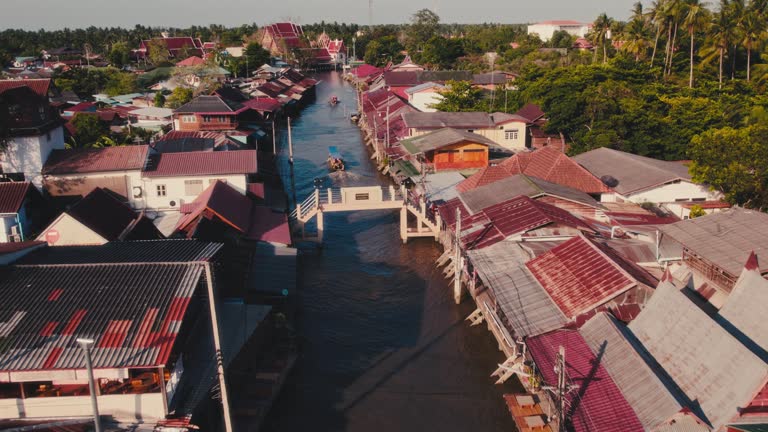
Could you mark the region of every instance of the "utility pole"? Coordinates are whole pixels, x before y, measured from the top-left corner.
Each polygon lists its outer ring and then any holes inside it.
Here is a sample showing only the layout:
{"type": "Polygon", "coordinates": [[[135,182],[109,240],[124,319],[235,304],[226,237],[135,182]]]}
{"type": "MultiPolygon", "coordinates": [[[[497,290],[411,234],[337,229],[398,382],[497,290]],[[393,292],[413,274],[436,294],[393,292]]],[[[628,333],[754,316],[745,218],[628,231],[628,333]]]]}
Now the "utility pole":
{"type": "Polygon", "coordinates": [[[94,342],[94,340],[80,338],[76,340],[83,350],[87,369],[90,397],[94,419],[94,428],[95,432],[101,432],[101,426],[99,413],[95,381],[93,373],[93,367],[90,352],[90,347],[94,342]]]}
{"type": "Polygon", "coordinates": [[[291,165],[294,163],[293,154],[292,137],[291,126],[291,119],[289,116],[287,119],[288,136],[289,154],[289,162],[291,165]]]}
{"type": "Polygon", "coordinates": [[[212,326],[218,378],[219,382],[225,427],[225,432],[233,432],[232,418],[230,412],[229,397],[224,367],[224,361],[221,342],[221,337],[216,300],[213,284],[213,275],[210,267],[210,263],[205,263],[205,275],[209,300],[209,306],[212,326]]]}
{"type": "Polygon", "coordinates": [[[565,355],[565,348],[560,345],[554,369],[558,376],[558,382],[556,387],[546,386],[541,388],[552,393],[556,400],[556,405],[558,421],[558,432],[566,432],[566,397],[570,392],[580,387],[577,385],[568,384],[567,377],[565,355]]]}
{"type": "Polygon", "coordinates": [[[273,156],[276,157],[277,156],[276,143],[276,134],[275,121],[273,117],[272,124],[272,136],[273,152],[273,156]]]}
{"type": "Polygon", "coordinates": [[[456,304],[461,303],[461,287],[462,265],[461,242],[461,212],[458,207],[456,210],[456,227],[454,249],[455,254],[454,259],[454,299],[456,304]]]}

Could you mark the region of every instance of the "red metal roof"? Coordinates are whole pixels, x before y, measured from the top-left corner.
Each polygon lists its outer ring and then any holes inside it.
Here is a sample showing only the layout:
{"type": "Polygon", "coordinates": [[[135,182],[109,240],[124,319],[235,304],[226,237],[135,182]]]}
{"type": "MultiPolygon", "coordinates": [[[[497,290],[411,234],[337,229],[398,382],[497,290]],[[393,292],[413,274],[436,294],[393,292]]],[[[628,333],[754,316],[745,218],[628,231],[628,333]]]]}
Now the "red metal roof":
{"type": "Polygon", "coordinates": [[[569,240],[525,264],[566,317],[572,318],[595,308],[622,293],[637,285],[637,281],[589,240],[581,236],[569,240]]]}
{"type": "Polygon", "coordinates": [[[209,175],[242,174],[251,174],[257,172],[257,150],[240,150],[238,151],[201,152],[165,153],[152,155],[143,174],[148,177],[166,177],[196,175],[196,176],[209,175]]]}
{"type": "Polygon", "coordinates": [[[177,225],[177,231],[183,232],[189,237],[194,237],[197,225],[203,217],[216,217],[223,222],[239,231],[246,238],[253,240],[279,243],[287,245],[291,244],[291,239],[287,216],[284,212],[275,212],[270,208],[257,205],[256,198],[244,195],[225,183],[217,180],[191,203],[182,207],[182,213],[189,213],[182,217],[177,225]]]}
{"type": "Polygon", "coordinates": [[[480,249],[494,244],[511,236],[524,233],[546,225],[553,224],[574,228],[590,229],[586,224],[566,211],[546,203],[534,200],[526,196],[518,196],[512,199],[487,208],[467,220],[467,225],[463,225],[466,230],[476,221],[486,226],[485,229],[475,231],[471,234],[463,236],[462,241],[474,249],[480,249]]]}
{"type": "Polygon", "coordinates": [[[363,64],[352,70],[352,74],[359,78],[365,78],[375,74],[379,74],[383,73],[383,69],[367,64],[363,64]]]}
{"type": "Polygon", "coordinates": [[[18,213],[26,198],[31,188],[35,188],[28,182],[4,182],[0,184],[0,213],[6,213],[10,214],[14,213],[18,213]]]}
{"type": "Polygon", "coordinates": [[[468,178],[457,186],[457,190],[465,192],[513,175],[522,174],[539,178],[557,184],[569,187],[587,193],[601,193],[611,190],[597,178],[562,152],[549,147],[545,147],[536,151],[516,154],[492,169],[485,169],[468,178]]]}
{"type": "Polygon", "coordinates": [[[23,242],[16,242],[0,243],[0,254],[5,254],[18,252],[22,250],[39,247],[47,243],[43,241],[25,241],[23,242]]]}
{"type": "Polygon", "coordinates": [[[28,79],[6,80],[0,80],[0,93],[10,89],[24,86],[28,87],[40,96],[47,98],[52,80],[47,78],[45,79],[28,79]]]}
{"type": "Polygon", "coordinates": [[[120,171],[138,170],[144,167],[149,147],[145,145],[122,146],[88,149],[53,150],[42,170],[43,175],[52,175],[120,171]]]}
{"type": "Polygon", "coordinates": [[[571,428],[574,432],[639,432],[644,430],[636,414],[600,361],[601,355],[595,356],[579,332],[571,330],[562,330],[526,339],[528,350],[545,382],[551,385],[557,385],[558,379],[557,374],[554,370],[559,349],[562,345],[565,350],[566,368],[568,383],[580,386],[569,394],[569,413],[571,428]]]}

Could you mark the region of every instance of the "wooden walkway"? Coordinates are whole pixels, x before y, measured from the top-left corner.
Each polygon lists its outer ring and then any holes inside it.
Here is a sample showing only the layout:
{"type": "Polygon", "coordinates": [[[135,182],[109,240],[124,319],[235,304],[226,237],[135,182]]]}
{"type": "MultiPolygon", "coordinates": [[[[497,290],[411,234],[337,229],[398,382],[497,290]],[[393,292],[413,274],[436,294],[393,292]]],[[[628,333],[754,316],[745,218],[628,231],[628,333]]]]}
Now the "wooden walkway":
{"type": "Polygon", "coordinates": [[[409,238],[422,237],[430,237],[437,240],[440,229],[440,219],[431,220],[427,215],[427,211],[424,203],[417,204],[407,201],[407,191],[404,195],[402,188],[372,186],[370,187],[347,187],[343,188],[317,189],[303,201],[299,203],[290,215],[290,219],[296,222],[301,231],[303,239],[310,238],[304,229],[306,224],[315,218],[317,225],[317,234],[315,238],[322,243],[324,228],[324,213],[333,212],[400,210],[400,234],[404,244],[409,238]],[[409,212],[415,220],[415,226],[409,222],[409,212]]]}

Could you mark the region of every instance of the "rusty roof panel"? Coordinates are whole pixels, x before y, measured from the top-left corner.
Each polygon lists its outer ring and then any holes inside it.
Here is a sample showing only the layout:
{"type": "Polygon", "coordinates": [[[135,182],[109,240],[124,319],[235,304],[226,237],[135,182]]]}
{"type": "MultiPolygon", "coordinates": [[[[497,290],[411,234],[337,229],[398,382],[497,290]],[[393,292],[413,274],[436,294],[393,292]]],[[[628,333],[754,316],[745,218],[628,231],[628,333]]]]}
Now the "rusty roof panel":
{"type": "Polygon", "coordinates": [[[580,235],[552,249],[548,252],[526,263],[528,268],[547,291],[554,301],[567,317],[572,318],[596,307],[637,285],[637,281],[603,253],[589,240],[580,235]]]}

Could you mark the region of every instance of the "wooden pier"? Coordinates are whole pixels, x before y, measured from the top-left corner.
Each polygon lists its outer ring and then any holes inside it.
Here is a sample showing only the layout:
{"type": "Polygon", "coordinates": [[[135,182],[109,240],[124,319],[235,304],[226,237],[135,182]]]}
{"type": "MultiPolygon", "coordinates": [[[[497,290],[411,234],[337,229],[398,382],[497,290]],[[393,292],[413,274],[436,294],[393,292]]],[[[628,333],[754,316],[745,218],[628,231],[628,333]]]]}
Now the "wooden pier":
{"type": "Polygon", "coordinates": [[[305,225],[315,218],[317,226],[317,233],[314,237],[318,242],[322,242],[325,227],[324,214],[330,212],[374,211],[387,210],[400,210],[400,236],[405,244],[409,238],[428,237],[438,240],[440,223],[439,216],[433,221],[428,217],[425,203],[415,204],[407,200],[407,194],[400,188],[375,186],[365,187],[356,187],[332,188],[323,190],[317,189],[303,201],[299,203],[290,215],[290,219],[295,222],[304,239],[313,238],[306,233],[305,225]],[[409,223],[409,213],[415,218],[415,226],[409,223]]]}

